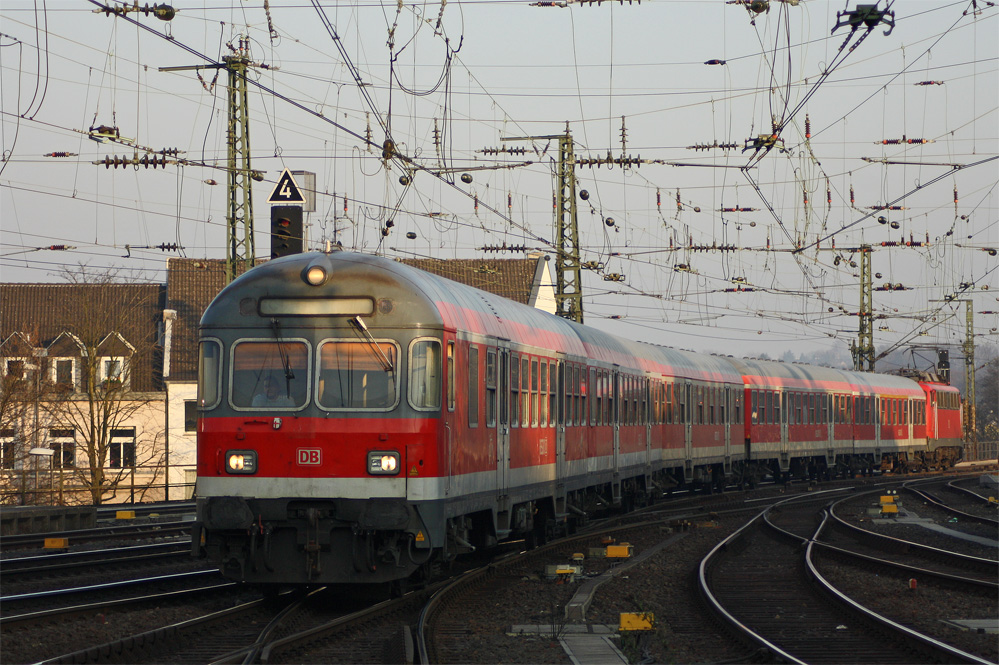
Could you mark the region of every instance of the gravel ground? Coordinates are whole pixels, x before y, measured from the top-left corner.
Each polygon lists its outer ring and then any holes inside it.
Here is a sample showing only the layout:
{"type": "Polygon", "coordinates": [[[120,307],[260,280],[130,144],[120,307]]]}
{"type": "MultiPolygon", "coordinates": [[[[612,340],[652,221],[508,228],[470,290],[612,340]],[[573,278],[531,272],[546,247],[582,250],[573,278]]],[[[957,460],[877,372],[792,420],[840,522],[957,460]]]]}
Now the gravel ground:
{"type": "MultiPolygon", "coordinates": [[[[656,629],[639,637],[624,636],[616,643],[632,662],[679,663],[714,663],[747,657],[750,653],[727,635],[704,609],[695,589],[695,574],[700,561],[720,539],[743,524],[742,517],[716,523],[706,522],[688,531],[682,539],[599,587],[587,615],[587,623],[618,626],[620,612],[653,612],[656,629]]],[[[549,622],[552,615],[559,616],[579,583],[558,585],[544,579],[540,568],[503,581],[496,580],[477,605],[465,605],[455,623],[468,627],[464,635],[456,636],[450,646],[447,663],[566,663],[570,661],[551,635],[509,635],[511,625],[549,622]]],[[[828,560],[823,563],[823,574],[845,593],[897,622],[937,636],[958,648],[996,662],[999,652],[995,635],[981,635],[941,625],[945,619],[999,619],[998,598],[986,596],[979,599],[924,583],[913,593],[908,588],[908,577],[896,578],[828,560]]],[[[997,549],[960,541],[916,525],[871,523],[864,507],[852,512],[865,521],[862,526],[900,538],[996,559],[997,549]]],[[[629,537],[637,555],[667,535],[655,528],[629,537]]],[[[594,575],[608,568],[608,560],[587,559],[583,571],[594,575]]],[[[982,535],[974,525],[969,530],[982,535]]]]}
{"type": "Polygon", "coordinates": [[[239,592],[224,590],[211,593],[197,601],[179,601],[144,610],[135,611],[125,607],[101,613],[94,613],[51,622],[40,623],[15,629],[4,628],[0,633],[0,661],[7,665],[34,663],[144,632],[175,624],[256,599],[260,595],[247,591],[239,592]]]}
{"type": "MultiPolygon", "coordinates": [[[[639,639],[623,638],[617,644],[635,663],[645,656],[657,663],[715,663],[748,655],[746,650],[734,644],[702,607],[694,586],[696,568],[703,556],[723,537],[743,523],[742,517],[698,523],[670,546],[600,587],[586,616],[588,623],[617,626],[620,612],[653,612],[657,628],[639,639]]],[[[564,607],[581,582],[557,584],[544,578],[544,564],[498,577],[454,618],[455,636],[449,642],[448,663],[571,663],[554,635],[511,634],[511,626],[525,624],[564,623],[564,607]]],[[[124,609],[16,630],[0,630],[0,662],[14,664],[31,663],[189,619],[252,599],[248,591],[241,594],[222,592],[196,603],[171,605],[135,612],[124,609]]],[[[874,577],[866,571],[835,563],[826,563],[822,573],[848,594],[906,625],[928,630],[944,619],[996,618],[997,598],[986,598],[972,603],[952,592],[921,583],[916,592],[909,592],[907,581],[884,576],[874,577]]],[[[953,550],[956,541],[918,526],[865,521],[863,527],[953,550]]],[[[963,649],[997,662],[996,635],[982,636],[945,628],[947,639],[963,649]]],[[[617,538],[632,543],[636,556],[669,535],[664,529],[647,527],[617,538]]],[[[586,558],[583,573],[593,577],[616,564],[609,559],[586,558]]],[[[997,548],[968,545],[971,554],[996,559],[997,548]]],[[[598,536],[577,551],[600,544],[598,536]]],[[[859,518],[866,517],[866,508],[854,511],[859,518]]],[[[564,556],[548,563],[567,563],[564,556]]]]}

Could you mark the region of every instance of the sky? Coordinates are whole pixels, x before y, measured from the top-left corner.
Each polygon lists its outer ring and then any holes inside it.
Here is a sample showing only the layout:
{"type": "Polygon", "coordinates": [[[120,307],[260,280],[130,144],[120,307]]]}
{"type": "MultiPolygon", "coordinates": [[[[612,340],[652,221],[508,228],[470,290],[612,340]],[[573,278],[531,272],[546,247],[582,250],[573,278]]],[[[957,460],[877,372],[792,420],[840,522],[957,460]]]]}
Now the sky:
{"type": "Polygon", "coordinates": [[[560,141],[549,138],[571,132],[577,202],[585,322],[628,338],[693,350],[746,356],[821,353],[847,360],[858,326],[861,245],[872,245],[876,352],[904,349],[906,361],[924,369],[941,347],[957,356],[970,306],[977,345],[999,344],[999,127],[999,8],[987,2],[879,1],[877,26],[849,29],[856,2],[772,1],[758,12],[743,2],[702,1],[530,3],[499,0],[428,2],[178,2],[170,22],[141,13],[107,14],[92,2],[5,0],[0,7],[0,278],[8,282],[60,282],[65,268],[118,269],[124,277],[161,283],[168,257],[226,257],[227,76],[212,65],[237,52],[251,61],[248,92],[251,167],[263,174],[252,190],[256,256],[269,256],[269,196],[284,169],[316,173],[316,210],[306,215],[310,250],[338,241],[347,249],[395,257],[516,258],[535,251],[556,256],[552,195],[560,141]],[[106,168],[103,161],[148,155],[167,150],[166,166],[106,168]],[[100,143],[92,128],[113,127],[115,139],[100,143]],[[387,135],[395,145],[392,159],[382,159],[387,135]]]}

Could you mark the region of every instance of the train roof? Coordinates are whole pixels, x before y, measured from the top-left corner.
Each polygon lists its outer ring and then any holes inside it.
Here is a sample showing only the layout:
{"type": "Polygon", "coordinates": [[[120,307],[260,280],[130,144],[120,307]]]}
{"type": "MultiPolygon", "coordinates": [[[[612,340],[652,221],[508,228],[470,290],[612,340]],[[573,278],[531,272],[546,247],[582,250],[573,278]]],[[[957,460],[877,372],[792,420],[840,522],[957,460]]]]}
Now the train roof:
{"type": "MultiPolygon", "coordinates": [[[[241,312],[241,303],[249,292],[254,297],[296,298],[358,296],[370,293],[372,284],[378,284],[381,293],[396,302],[390,314],[375,312],[374,326],[419,326],[431,329],[439,327],[507,340],[541,349],[555,349],[571,357],[587,358],[610,365],[634,368],[656,375],[740,383],[741,377],[726,358],[705,355],[637,342],[568,320],[508,299],[384,257],[338,250],[332,254],[308,253],[272,260],[247,272],[220,292],[202,319],[202,327],[209,328],[239,320],[241,324],[254,325],[241,312]],[[302,278],[305,266],[323,256],[330,269],[330,278],[320,287],[309,286],[302,278]]],[[[268,325],[266,319],[258,319],[256,326],[268,325]]]]}
{"type": "Polygon", "coordinates": [[[888,392],[901,395],[920,395],[922,391],[917,383],[907,378],[893,375],[857,372],[819,366],[755,359],[731,359],[732,364],[740,370],[747,385],[755,385],[775,388],[779,387],[795,389],[819,389],[866,393],[871,392],[888,392]]]}

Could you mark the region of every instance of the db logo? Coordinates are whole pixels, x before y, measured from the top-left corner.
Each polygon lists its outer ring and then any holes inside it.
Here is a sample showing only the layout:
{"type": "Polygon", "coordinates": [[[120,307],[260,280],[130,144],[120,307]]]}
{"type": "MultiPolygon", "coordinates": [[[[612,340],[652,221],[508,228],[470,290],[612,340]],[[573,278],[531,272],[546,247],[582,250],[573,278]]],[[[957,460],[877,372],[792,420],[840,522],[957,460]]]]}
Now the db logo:
{"type": "Polygon", "coordinates": [[[321,449],[309,449],[303,448],[301,449],[297,449],[298,461],[298,465],[321,465],[321,449]]]}

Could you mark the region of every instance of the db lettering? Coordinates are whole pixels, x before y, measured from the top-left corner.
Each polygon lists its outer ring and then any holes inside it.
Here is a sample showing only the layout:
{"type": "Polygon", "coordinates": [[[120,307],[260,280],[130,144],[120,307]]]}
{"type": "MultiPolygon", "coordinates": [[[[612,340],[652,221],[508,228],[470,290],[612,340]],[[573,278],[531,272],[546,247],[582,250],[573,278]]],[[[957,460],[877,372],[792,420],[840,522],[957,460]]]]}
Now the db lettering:
{"type": "Polygon", "coordinates": [[[298,465],[321,465],[321,449],[297,449],[298,459],[298,465]]]}

